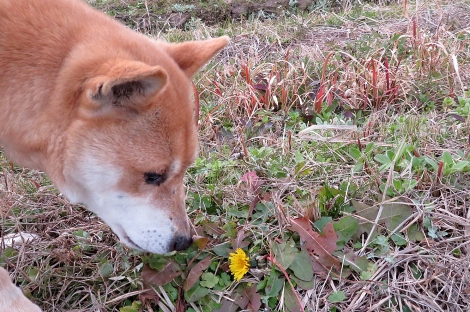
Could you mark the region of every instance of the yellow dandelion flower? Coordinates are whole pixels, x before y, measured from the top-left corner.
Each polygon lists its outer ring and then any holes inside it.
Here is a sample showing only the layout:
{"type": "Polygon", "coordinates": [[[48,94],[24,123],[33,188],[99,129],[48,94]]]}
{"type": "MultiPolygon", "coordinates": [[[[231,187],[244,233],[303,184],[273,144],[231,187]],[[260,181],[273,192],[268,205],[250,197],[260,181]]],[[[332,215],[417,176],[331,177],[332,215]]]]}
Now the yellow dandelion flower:
{"type": "Polygon", "coordinates": [[[245,253],[241,248],[237,248],[235,252],[234,253],[230,253],[229,258],[229,267],[236,281],[240,281],[243,276],[248,272],[250,265],[250,261],[248,257],[245,253]]]}

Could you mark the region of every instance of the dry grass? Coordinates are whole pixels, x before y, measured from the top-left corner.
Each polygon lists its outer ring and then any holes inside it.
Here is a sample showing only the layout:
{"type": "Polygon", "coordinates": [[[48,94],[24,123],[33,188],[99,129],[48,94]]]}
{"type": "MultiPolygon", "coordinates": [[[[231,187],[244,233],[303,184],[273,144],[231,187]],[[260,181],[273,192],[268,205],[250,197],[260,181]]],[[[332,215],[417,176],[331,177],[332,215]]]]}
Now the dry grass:
{"type": "MultiPolygon", "coordinates": [[[[266,224],[247,224],[243,227],[256,250],[253,256],[257,263],[245,280],[258,284],[272,269],[263,257],[273,243],[288,236],[286,228],[289,217],[307,214],[313,219],[332,214],[336,199],[322,201],[320,193],[325,184],[336,188],[345,183],[351,190],[344,194],[344,202],[354,199],[377,206],[382,198],[380,184],[392,184],[397,175],[419,179],[416,187],[402,193],[400,198],[413,202],[413,213],[402,231],[407,241],[404,246],[390,244],[388,253],[380,255],[377,247],[357,248],[351,240],[342,249],[368,258],[371,272],[366,280],[354,271],[339,278],[316,276],[314,289],[297,289],[306,311],[466,311],[470,303],[470,222],[468,218],[470,204],[469,175],[464,171],[445,176],[431,170],[416,171],[410,167],[395,172],[381,171],[373,158],[365,160],[364,170],[353,171],[357,162],[349,155],[349,148],[370,142],[375,142],[374,155],[395,148],[403,142],[414,147],[417,154],[439,159],[444,152],[469,154],[469,117],[455,119],[455,110],[442,104],[446,97],[463,96],[470,83],[470,26],[469,1],[409,3],[405,11],[402,4],[388,7],[367,5],[361,10],[351,8],[343,13],[315,12],[308,14],[291,14],[272,20],[254,20],[230,24],[225,28],[209,27],[196,20],[191,22],[186,31],[173,29],[159,35],[170,41],[206,38],[228,33],[233,42],[195,80],[201,99],[200,134],[202,155],[187,175],[189,215],[194,221],[196,231],[208,234],[199,220],[240,225],[232,212],[249,205],[257,195],[239,181],[244,172],[255,171],[263,179],[265,196],[262,203],[271,203],[275,213],[266,224]],[[407,237],[406,229],[416,224],[425,238],[416,242],[407,237]],[[312,123],[319,124],[316,135],[311,132],[308,139],[298,133],[312,123]],[[343,301],[334,303],[327,299],[333,291],[343,291],[346,297],[343,301]],[[346,132],[338,126],[356,124],[359,130],[346,132]],[[299,154],[304,158],[304,170],[297,170],[299,154]],[[325,103],[337,108],[325,113],[325,103]],[[441,233],[433,238],[429,232],[431,228],[441,233]],[[271,151],[260,156],[260,150],[271,151]]],[[[85,209],[70,205],[52,186],[43,173],[14,167],[1,157],[0,202],[1,237],[14,233],[30,233],[39,236],[35,241],[1,249],[0,264],[8,268],[16,282],[46,311],[115,311],[133,301],[142,288],[140,276],[142,258],[119,243],[108,227],[85,209]]],[[[219,235],[213,235],[209,246],[232,241],[225,226],[219,235]]],[[[212,293],[214,298],[231,297],[233,288],[212,293]]],[[[153,302],[146,302],[144,311],[159,310],[153,302]]],[[[207,311],[197,302],[190,305],[196,310],[207,311]]],[[[284,310],[282,295],[276,310],[284,310]]],[[[160,312],[169,308],[160,300],[160,312]]],[[[145,29],[154,35],[155,29],[145,29]]]]}

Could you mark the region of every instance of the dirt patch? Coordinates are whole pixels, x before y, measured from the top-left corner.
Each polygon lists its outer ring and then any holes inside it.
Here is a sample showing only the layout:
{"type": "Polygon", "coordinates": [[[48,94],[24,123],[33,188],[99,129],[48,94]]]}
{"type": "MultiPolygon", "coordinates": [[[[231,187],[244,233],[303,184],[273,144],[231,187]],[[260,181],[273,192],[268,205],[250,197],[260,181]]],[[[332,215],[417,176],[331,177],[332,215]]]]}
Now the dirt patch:
{"type": "Polygon", "coordinates": [[[89,2],[97,8],[106,12],[116,18],[131,26],[149,23],[155,23],[169,27],[183,28],[192,18],[199,19],[207,25],[212,25],[232,19],[238,19],[262,12],[268,16],[275,16],[290,8],[292,9],[297,8],[301,10],[305,10],[312,6],[314,0],[301,0],[294,2],[287,0],[272,0],[262,1],[240,0],[193,1],[183,0],[171,0],[167,1],[161,0],[150,0],[146,1],[134,0],[110,1],[97,1],[89,0],[89,2]],[[141,21],[144,19],[148,20],[145,22],[141,21]]]}

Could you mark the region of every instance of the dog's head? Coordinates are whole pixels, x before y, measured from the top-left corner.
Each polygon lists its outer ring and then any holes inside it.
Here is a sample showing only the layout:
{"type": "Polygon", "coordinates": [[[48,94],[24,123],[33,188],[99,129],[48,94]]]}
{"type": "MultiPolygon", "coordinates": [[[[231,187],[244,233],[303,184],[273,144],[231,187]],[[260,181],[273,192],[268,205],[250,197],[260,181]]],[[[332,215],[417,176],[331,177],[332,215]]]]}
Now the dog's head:
{"type": "Polygon", "coordinates": [[[183,177],[187,168],[197,158],[198,144],[194,114],[193,91],[190,79],[210,58],[228,43],[227,36],[215,39],[174,44],[159,43],[161,52],[157,59],[161,65],[151,66],[146,63],[121,59],[111,59],[101,64],[96,74],[85,82],[79,97],[79,105],[77,117],[67,131],[64,165],[65,184],[60,189],[72,202],[84,204],[104,220],[126,245],[138,249],[159,253],[186,249],[191,243],[190,229],[185,207],[185,191],[183,185],[183,177]]]}

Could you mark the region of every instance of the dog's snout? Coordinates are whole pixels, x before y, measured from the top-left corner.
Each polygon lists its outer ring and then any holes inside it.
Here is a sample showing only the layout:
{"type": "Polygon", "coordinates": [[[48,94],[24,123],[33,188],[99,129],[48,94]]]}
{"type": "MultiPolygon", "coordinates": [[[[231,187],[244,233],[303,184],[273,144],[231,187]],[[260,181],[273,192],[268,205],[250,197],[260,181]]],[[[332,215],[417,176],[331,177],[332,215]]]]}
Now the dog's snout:
{"type": "Polygon", "coordinates": [[[180,251],[185,250],[191,245],[193,241],[191,237],[181,236],[177,236],[171,241],[170,246],[170,251],[180,251]]]}

